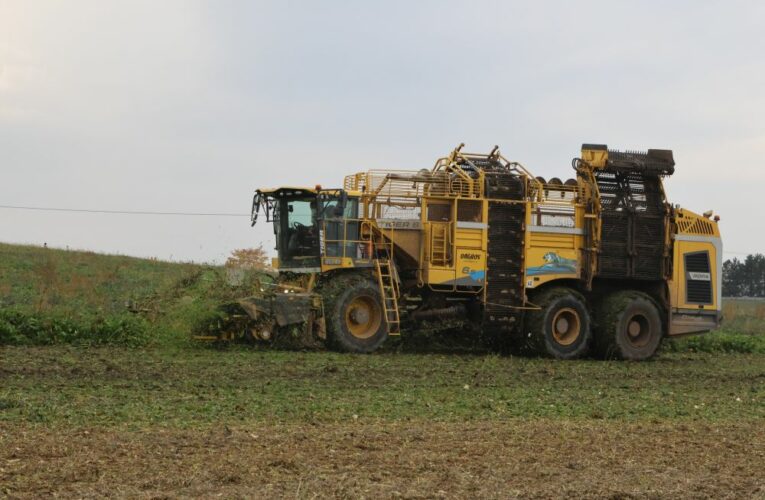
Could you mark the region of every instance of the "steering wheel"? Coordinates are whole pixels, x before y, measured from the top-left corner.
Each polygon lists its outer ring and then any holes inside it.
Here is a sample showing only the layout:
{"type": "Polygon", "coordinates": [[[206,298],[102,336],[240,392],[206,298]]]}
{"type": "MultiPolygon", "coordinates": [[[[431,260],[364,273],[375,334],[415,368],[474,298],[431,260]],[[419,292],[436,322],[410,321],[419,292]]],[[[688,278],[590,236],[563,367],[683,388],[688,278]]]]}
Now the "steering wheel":
{"type": "Polygon", "coordinates": [[[304,230],[309,227],[299,222],[295,221],[291,224],[291,226],[292,228],[298,231],[304,230]]]}

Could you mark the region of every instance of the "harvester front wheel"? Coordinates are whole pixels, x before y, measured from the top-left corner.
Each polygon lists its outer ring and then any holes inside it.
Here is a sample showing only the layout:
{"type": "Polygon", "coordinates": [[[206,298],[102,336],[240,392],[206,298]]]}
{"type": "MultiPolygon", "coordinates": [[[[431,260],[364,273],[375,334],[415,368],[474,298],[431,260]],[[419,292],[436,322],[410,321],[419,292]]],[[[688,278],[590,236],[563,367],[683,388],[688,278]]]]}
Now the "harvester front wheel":
{"type": "Polygon", "coordinates": [[[605,358],[616,358],[639,361],[651,358],[656,352],[659,346],[663,335],[661,317],[657,307],[648,295],[635,291],[622,291],[607,297],[602,301],[597,311],[596,343],[600,355],[605,358]]]}
{"type": "Polygon", "coordinates": [[[360,353],[371,353],[381,346],[388,336],[388,329],[378,288],[371,280],[361,279],[341,280],[343,285],[337,292],[325,297],[325,312],[329,338],[332,346],[341,351],[360,353]]]}
{"type": "Polygon", "coordinates": [[[541,354],[561,359],[572,359],[580,357],[587,353],[592,339],[592,334],[590,326],[590,317],[583,298],[576,291],[566,288],[553,288],[542,292],[539,296],[534,298],[534,303],[541,309],[528,312],[526,324],[531,345],[541,354]]]}

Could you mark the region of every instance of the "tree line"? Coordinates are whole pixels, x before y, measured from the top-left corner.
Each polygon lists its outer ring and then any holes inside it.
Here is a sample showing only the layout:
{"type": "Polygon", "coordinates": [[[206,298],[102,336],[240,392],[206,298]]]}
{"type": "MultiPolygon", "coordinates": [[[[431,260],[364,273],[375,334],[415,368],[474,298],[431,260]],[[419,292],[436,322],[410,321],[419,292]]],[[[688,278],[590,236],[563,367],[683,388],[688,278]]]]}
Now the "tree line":
{"type": "Polygon", "coordinates": [[[742,261],[736,258],[726,260],[723,264],[723,295],[727,297],[765,297],[765,255],[761,254],[747,255],[742,261]]]}

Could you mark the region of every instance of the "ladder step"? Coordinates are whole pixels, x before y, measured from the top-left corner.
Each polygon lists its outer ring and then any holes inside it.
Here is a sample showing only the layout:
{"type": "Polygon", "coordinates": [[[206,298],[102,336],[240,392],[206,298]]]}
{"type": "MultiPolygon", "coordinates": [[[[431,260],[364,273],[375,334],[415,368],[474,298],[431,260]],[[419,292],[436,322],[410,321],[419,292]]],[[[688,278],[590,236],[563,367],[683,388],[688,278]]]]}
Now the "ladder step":
{"type": "Polygon", "coordinates": [[[382,305],[386,322],[388,326],[389,334],[398,335],[400,328],[400,318],[397,299],[398,291],[395,280],[394,273],[395,269],[391,266],[390,261],[381,257],[375,260],[378,277],[378,282],[382,298],[382,305]]]}

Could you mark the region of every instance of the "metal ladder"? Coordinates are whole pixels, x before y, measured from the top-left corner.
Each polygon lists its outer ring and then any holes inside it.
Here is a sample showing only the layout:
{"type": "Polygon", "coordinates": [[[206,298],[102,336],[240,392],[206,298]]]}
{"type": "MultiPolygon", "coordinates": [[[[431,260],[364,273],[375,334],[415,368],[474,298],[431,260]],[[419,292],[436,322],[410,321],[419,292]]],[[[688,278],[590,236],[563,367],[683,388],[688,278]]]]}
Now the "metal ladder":
{"type": "Polygon", "coordinates": [[[431,231],[431,261],[434,266],[443,266],[447,265],[448,259],[448,252],[447,248],[449,244],[448,240],[449,232],[448,227],[441,224],[433,224],[431,231]]]}
{"type": "Polygon", "coordinates": [[[398,303],[398,296],[399,294],[397,281],[394,275],[394,270],[388,259],[379,258],[375,260],[375,264],[385,317],[388,327],[388,331],[390,335],[400,335],[400,317],[398,303]]]}

